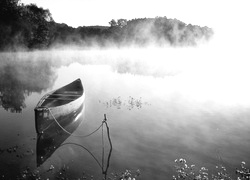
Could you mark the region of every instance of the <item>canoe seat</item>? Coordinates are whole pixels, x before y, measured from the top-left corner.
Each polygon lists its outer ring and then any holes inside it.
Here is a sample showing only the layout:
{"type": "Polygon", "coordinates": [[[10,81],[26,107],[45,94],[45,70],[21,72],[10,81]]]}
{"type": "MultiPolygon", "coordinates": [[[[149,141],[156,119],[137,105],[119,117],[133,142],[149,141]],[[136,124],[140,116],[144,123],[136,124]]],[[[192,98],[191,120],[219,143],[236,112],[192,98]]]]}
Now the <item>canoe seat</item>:
{"type": "Polygon", "coordinates": [[[74,99],[67,99],[53,98],[47,98],[43,103],[42,105],[46,107],[53,107],[62,105],[72,102],[70,101],[74,101],[74,99]]]}
{"type": "Polygon", "coordinates": [[[37,106],[48,107],[54,107],[64,105],[72,102],[73,101],[74,101],[82,96],[84,92],[80,79],[77,79],[77,80],[63,87],[52,92],[47,94],[42,98],[37,106]]]}
{"type": "Polygon", "coordinates": [[[44,106],[53,107],[58,106],[69,103],[72,101],[73,101],[81,96],[80,94],[72,94],[74,95],[70,94],[52,94],[48,96],[45,100],[42,105],[44,106]]]}

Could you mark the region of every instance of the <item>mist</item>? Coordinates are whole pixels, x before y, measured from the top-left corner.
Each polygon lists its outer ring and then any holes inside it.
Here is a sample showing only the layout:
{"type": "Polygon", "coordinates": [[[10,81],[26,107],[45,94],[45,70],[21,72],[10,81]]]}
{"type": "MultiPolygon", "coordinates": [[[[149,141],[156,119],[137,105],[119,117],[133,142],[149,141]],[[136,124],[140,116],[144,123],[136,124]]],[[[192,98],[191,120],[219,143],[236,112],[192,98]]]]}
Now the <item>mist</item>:
{"type": "MultiPolygon", "coordinates": [[[[28,28],[23,31],[23,26],[36,28],[36,24],[31,25],[27,22],[20,21],[20,26],[12,27],[10,23],[4,24],[7,35],[1,34],[2,40],[0,46],[0,105],[4,123],[9,124],[21,119],[15,126],[8,126],[9,130],[3,126],[5,132],[3,137],[16,129],[15,134],[22,132],[24,136],[32,136],[36,133],[33,126],[34,120],[33,110],[36,104],[43,95],[76,79],[81,78],[86,94],[86,119],[84,128],[78,128],[79,134],[84,134],[86,129],[94,129],[99,123],[104,114],[108,115],[115,151],[112,157],[113,168],[111,172],[128,168],[141,167],[148,170],[143,172],[145,177],[159,179],[166,176],[172,177],[175,158],[185,157],[192,163],[211,168],[218,164],[223,164],[228,166],[231,172],[235,172],[235,167],[242,161],[249,163],[249,128],[250,86],[248,82],[250,77],[248,44],[249,40],[248,29],[244,27],[244,20],[234,21],[241,23],[232,25],[230,19],[225,27],[221,23],[214,27],[210,27],[188,24],[179,20],[165,17],[156,18],[120,19],[110,21],[110,27],[104,26],[82,26],[75,28],[54,22],[43,21],[46,31],[39,31],[35,36],[31,36],[34,32],[28,28]],[[128,107],[129,101],[133,103],[136,101],[142,104],[135,107],[128,107]],[[22,113],[19,117],[10,113],[22,113]],[[112,102],[121,103],[116,106],[112,102]],[[15,36],[9,36],[12,31],[15,36]],[[32,132],[27,135],[26,130],[32,132]]],[[[69,154],[64,148],[47,162],[49,166],[53,161],[59,168],[64,166],[64,162],[74,162],[74,166],[82,165],[79,156],[91,165],[91,161],[71,147],[69,154]],[[56,157],[64,157],[64,153],[72,155],[64,160],[56,157]]],[[[84,143],[96,150],[100,145],[98,139],[94,138],[89,140],[75,139],[79,144],[84,143]]],[[[36,6],[30,6],[32,13],[32,9],[36,6]]]]}
{"type": "MultiPolygon", "coordinates": [[[[5,92],[12,88],[16,90],[15,94],[24,95],[22,101],[13,106],[13,98],[3,104],[11,104],[16,110],[25,109],[24,105],[29,97],[35,94],[40,98],[44,93],[59,87],[76,78],[81,77],[87,94],[87,107],[88,127],[93,128],[96,124],[92,121],[99,118],[101,113],[108,113],[112,130],[113,141],[118,151],[112,157],[113,163],[118,165],[113,169],[121,169],[125,167],[142,167],[150,169],[142,175],[161,177],[169,176],[174,173],[172,170],[174,158],[184,157],[192,163],[212,169],[219,159],[233,171],[240,161],[246,161],[250,158],[248,154],[249,115],[248,109],[250,104],[249,93],[250,87],[247,82],[250,75],[248,68],[247,52],[238,49],[236,43],[230,46],[215,35],[209,42],[193,47],[150,46],[144,47],[131,46],[127,47],[115,47],[101,48],[95,45],[89,48],[73,45],[65,45],[45,50],[36,50],[28,52],[0,53],[1,93],[6,97],[5,92]],[[144,102],[150,102],[150,106],[143,106],[140,110],[136,108],[129,110],[124,107],[117,111],[112,107],[107,107],[98,102],[107,102],[118,97],[123,101],[127,100],[129,95],[144,102]],[[161,169],[161,174],[153,174],[157,169],[161,169]],[[126,148],[126,152],[121,151],[126,148]]],[[[73,157],[78,157],[77,151],[72,148],[73,157]]],[[[63,165],[59,159],[54,161],[59,167],[63,165]]],[[[91,139],[86,142],[92,144],[91,139]]],[[[75,160],[75,166],[79,162],[75,160]]],[[[76,142],[82,143],[80,139],[76,142]]],[[[59,152],[63,153],[62,148],[59,152]]]]}
{"type": "Polygon", "coordinates": [[[189,47],[196,46],[202,43],[206,43],[214,34],[212,28],[206,27],[201,27],[197,25],[187,24],[179,20],[167,18],[166,16],[162,17],[148,18],[138,18],[129,20],[125,19],[113,19],[109,22],[110,26],[81,26],[74,28],[63,23],[61,24],[55,22],[49,10],[38,6],[34,4],[25,5],[14,0],[8,1],[5,0],[1,2],[1,10],[0,25],[3,30],[0,35],[1,36],[0,47],[0,51],[21,51],[44,50],[51,48],[58,48],[69,45],[86,49],[99,48],[112,48],[116,47],[120,48],[135,47],[146,47],[150,46],[165,47],[189,47]]]}
{"type": "Polygon", "coordinates": [[[14,67],[17,63],[25,63],[32,67],[36,63],[45,61],[49,66],[57,68],[75,63],[79,63],[85,65],[107,65],[114,73],[138,75],[143,76],[151,76],[155,78],[168,78],[173,85],[185,94],[195,99],[202,100],[211,100],[223,103],[246,103],[246,98],[249,87],[246,82],[250,74],[247,67],[248,63],[246,54],[248,53],[241,50],[237,52],[237,47],[219,45],[219,39],[214,38],[209,43],[201,45],[197,47],[183,47],[179,48],[173,47],[159,47],[155,46],[141,47],[111,48],[94,48],[86,49],[79,46],[64,46],[60,48],[40,51],[12,53],[1,53],[2,63],[12,64],[14,67]],[[14,57],[18,57],[16,61],[14,57]]]}

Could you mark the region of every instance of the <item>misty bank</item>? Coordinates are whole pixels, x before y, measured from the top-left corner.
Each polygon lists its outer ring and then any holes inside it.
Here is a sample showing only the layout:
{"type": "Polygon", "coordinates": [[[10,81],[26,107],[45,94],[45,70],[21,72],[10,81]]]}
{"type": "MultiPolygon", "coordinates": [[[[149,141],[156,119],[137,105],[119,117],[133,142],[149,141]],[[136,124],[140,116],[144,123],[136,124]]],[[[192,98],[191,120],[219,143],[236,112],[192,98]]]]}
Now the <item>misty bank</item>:
{"type": "Polygon", "coordinates": [[[124,19],[112,20],[109,22],[110,26],[81,26],[74,28],[65,24],[60,24],[55,22],[49,10],[39,7],[35,4],[23,5],[20,0],[2,0],[0,3],[0,51],[27,51],[37,49],[46,49],[54,47],[69,45],[84,47],[97,47],[101,48],[112,47],[129,47],[134,46],[138,47],[155,46],[170,46],[172,47],[195,46],[208,41],[212,37],[214,33],[212,29],[208,27],[201,27],[197,25],[186,24],[180,20],[174,19],[168,19],[167,17],[141,18],[129,20],[124,19]]]}

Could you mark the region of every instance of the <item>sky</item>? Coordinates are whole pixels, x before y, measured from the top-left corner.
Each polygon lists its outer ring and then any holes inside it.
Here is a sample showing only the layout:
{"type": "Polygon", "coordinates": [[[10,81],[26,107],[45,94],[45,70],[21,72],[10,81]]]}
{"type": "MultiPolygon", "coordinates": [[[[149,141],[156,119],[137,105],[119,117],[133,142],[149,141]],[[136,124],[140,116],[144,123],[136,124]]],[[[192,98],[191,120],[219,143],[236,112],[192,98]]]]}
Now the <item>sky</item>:
{"type": "Polygon", "coordinates": [[[247,17],[248,9],[248,4],[247,0],[21,0],[24,4],[34,3],[38,6],[50,10],[55,21],[59,23],[65,23],[74,27],[96,25],[109,25],[108,22],[112,19],[116,19],[123,18],[128,19],[149,17],[164,16],[178,19],[188,24],[194,24],[204,26],[215,27],[227,23],[231,20],[235,20],[238,18],[242,19],[247,17]]]}

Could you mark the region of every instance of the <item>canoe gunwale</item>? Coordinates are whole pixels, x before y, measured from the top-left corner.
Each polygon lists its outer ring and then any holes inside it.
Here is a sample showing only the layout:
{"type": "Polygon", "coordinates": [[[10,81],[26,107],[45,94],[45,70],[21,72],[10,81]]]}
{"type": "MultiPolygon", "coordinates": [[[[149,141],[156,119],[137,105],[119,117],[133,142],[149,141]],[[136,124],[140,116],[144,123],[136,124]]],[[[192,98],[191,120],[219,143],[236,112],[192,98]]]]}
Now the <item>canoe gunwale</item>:
{"type": "MultiPolygon", "coordinates": [[[[73,102],[78,99],[82,97],[85,93],[83,88],[82,85],[80,78],[78,78],[78,79],[64,86],[50,92],[46,94],[42,97],[38,103],[35,108],[35,110],[42,108],[43,109],[49,108],[53,108],[69,104],[69,103],[73,102]],[[78,95],[72,94],[67,94],[67,96],[75,96],[79,97],[71,100],[73,101],[68,102],[68,103],[56,106],[51,107],[43,106],[42,105],[46,99],[47,99],[51,96],[57,95],[55,96],[60,96],[59,94],[54,94],[55,92],[65,88],[68,86],[73,85],[71,84],[77,83],[77,82],[81,84],[81,88],[82,88],[81,94],[76,94],[78,95]]],[[[63,96],[66,94],[61,94],[62,97],[63,96]]],[[[54,99],[58,99],[60,98],[56,98],[54,99]]],[[[67,90],[66,88],[65,90],[67,90]]]]}
{"type": "MultiPolygon", "coordinates": [[[[42,120],[42,117],[38,117],[38,114],[42,112],[42,113],[46,113],[50,114],[49,117],[52,117],[56,119],[56,120],[61,119],[59,118],[65,116],[68,114],[74,112],[72,111],[77,111],[82,104],[84,103],[85,97],[85,92],[82,86],[81,80],[79,78],[71,83],[58,89],[44,95],[38,103],[34,110],[35,112],[36,130],[38,134],[39,134],[43,133],[44,129],[42,123],[45,120],[42,120]],[[50,106],[52,107],[46,106],[42,106],[42,105],[46,99],[47,98],[52,95],[53,97],[53,93],[59,90],[64,88],[69,85],[77,81],[80,81],[81,87],[82,88],[79,94],[77,94],[78,97],[73,100],[66,103],[55,106],[50,106]]],[[[53,123],[55,121],[52,119],[51,123],[53,123]]],[[[56,97],[55,100],[57,99],[56,97]]]]}

